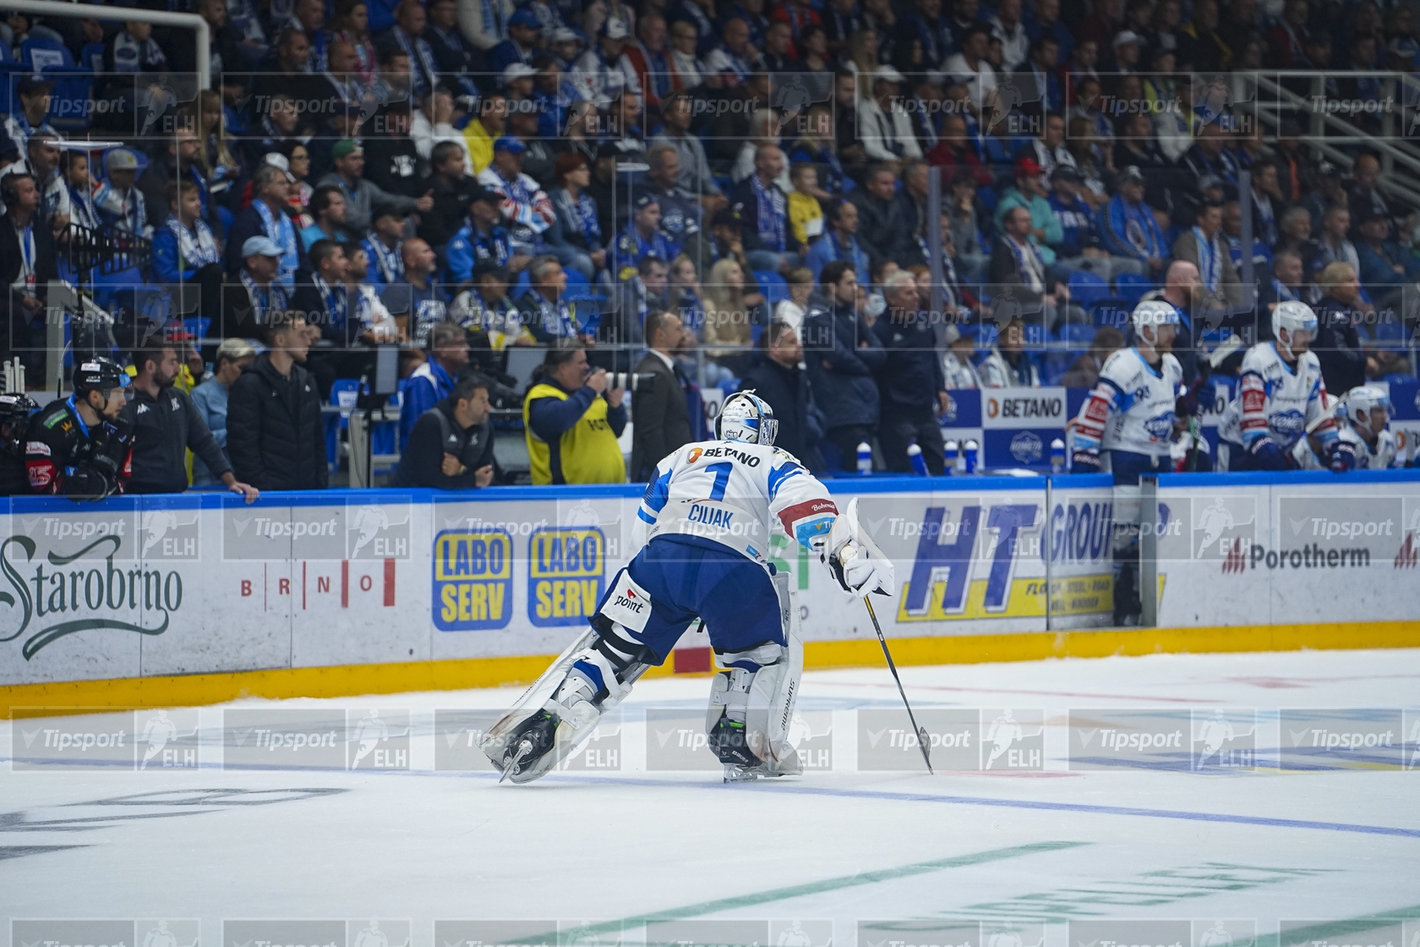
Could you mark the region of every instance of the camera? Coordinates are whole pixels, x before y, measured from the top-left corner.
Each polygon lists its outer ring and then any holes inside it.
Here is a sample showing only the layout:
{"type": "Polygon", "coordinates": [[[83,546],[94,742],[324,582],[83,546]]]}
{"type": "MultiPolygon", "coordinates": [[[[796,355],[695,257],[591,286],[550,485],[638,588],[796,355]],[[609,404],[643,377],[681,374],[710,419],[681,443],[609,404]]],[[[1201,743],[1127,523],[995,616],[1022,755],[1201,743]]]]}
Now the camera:
{"type": "Polygon", "coordinates": [[[653,389],[655,381],[655,375],[651,373],[607,372],[607,389],[623,388],[635,393],[644,393],[653,389]]]}

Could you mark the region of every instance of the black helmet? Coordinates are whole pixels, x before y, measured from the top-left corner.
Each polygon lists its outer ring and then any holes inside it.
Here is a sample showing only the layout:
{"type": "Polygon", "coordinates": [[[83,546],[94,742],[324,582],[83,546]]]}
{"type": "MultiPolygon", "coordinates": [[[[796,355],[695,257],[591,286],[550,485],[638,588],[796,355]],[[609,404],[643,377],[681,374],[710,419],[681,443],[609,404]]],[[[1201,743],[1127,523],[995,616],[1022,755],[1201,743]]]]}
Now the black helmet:
{"type": "Polygon", "coordinates": [[[109,391],[116,387],[127,387],[131,381],[124,369],[111,359],[104,357],[93,357],[86,360],[76,366],[73,377],[73,387],[76,394],[82,397],[90,391],[97,391],[107,397],[109,391]]]}
{"type": "Polygon", "coordinates": [[[37,403],[23,393],[0,394],[0,431],[4,431],[1,446],[17,456],[23,456],[30,416],[39,410],[37,403]]]}

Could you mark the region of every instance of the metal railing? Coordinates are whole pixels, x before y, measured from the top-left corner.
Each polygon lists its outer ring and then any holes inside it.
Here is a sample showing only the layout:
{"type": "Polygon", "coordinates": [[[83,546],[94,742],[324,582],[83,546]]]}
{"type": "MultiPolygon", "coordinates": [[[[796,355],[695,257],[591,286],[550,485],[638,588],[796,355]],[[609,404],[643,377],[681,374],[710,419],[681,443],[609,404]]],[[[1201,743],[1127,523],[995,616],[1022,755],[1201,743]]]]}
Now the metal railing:
{"type": "Polygon", "coordinates": [[[1387,178],[1397,167],[1420,179],[1420,79],[1405,73],[1282,71],[1256,73],[1258,93],[1274,96],[1277,108],[1259,108],[1257,118],[1277,132],[1285,116],[1306,115],[1310,117],[1304,133],[1309,146],[1332,162],[1348,168],[1353,164],[1355,156],[1338,146],[1363,144],[1380,154],[1382,176],[1375,186],[1388,196],[1413,198],[1416,187],[1387,178]],[[1338,114],[1316,107],[1316,102],[1327,100],[1326,83],[1330,80],[1344,80],[1350,78],[1363,78],[1381,81],[1381,94],[1376,113],[1382,122],[1380,135],[1367,132],[1338,114]],[[1312,93],[1305,97],[1287,88],[1281,80],[1304,79],[1311,83],[1312,93]],[[1402,136],[1411,133],[1413,127],[1416,144],[1401,140],[1402,136]]]}

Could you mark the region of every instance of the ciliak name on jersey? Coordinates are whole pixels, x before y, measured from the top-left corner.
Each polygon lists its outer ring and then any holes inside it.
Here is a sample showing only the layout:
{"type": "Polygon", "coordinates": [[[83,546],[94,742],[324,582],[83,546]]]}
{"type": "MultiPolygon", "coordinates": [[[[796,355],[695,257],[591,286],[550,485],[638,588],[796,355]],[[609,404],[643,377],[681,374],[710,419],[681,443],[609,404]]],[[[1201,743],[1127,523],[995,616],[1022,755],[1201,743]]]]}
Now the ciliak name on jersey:
{"type": "MultiPolygon", "coordinates": [[[[1250,347],[1242,362],[1238,395],[1224,416],[1219,431],[1220,438],[1249,447],[1260,438],[1268,436],[1280,450],[1289,451],[1298,440],[1305,436],[1307,425],[1325,415],[1325,388],[1317,355],[1309,351],[1301,355],[1293,366],[1284,360],[1273,342],[1264,342],[1250,347]]],[[[1314,431],[1325,448],[1338,437],[1334,418],[1326,417],[1314,431]]]]}
{"type": "Polygon", "coordinates": [[[639,518],[650,525],[648,539],[665,536],[686,536],[714,542],[767,566],[768,539],[775,519],[795,539],[809,547],[817,537],[826,535],[838,511],[826,488],[789,453],[771,446],[714,440],[686,444],[659,462],[638,511],[639,518]]]}
{"type": "Polygon", "coordinates": [[[1073,449],[1096,452],[1102,449],[1135,453],[1159,457],[1168,456],[1175,418],[1174,408],[1182,377],[1180,362],[1171,354],[1163,354],[1157,367],[1148,365],[1136,347],[1116,351],[1104,363],[1096,387],[1083,407],[1074,429],[1073,449]]]}

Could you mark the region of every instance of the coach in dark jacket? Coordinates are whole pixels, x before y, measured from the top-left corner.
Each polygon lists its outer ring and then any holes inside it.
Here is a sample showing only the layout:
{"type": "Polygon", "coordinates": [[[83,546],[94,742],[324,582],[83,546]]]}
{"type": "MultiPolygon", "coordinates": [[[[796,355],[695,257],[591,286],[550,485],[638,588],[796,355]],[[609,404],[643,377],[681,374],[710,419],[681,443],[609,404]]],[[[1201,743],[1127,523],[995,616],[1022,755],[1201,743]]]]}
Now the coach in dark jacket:
{"type": "Polygon", "coordinates": [[[819,473],[825,471],[825,463],[818,446],[824,435],[825,426],[823,416],[814,403],[807,372],[803,364],[803,349],[795,329],[786,322],[774,322],[765,333],[766,350],[759,354],[742,381],[741,390],[752,390],[773,409],[779,427],[774,445],[794,455],[810,472],[819,473]]]}
{"type": "Polygon", "coordinates": [[[827,424],[827,438],[839,449],[841,470],[855,470],[857,445],[863,441],[872,441],[879,418],[879,395],[874,376],[886,363],[886,354],[865,320],[856,310],[857,278],[851,264],[845,261],[834,261],[824,266],[820,276],[822,296],[811,300],[803,329],[803,348],[810,381],[827,424]]]}
{"type": "Polygon", "coordinates": [[[258,498],[258,490],[237,480],[228,461],[201,412],[196,409],[187,393],[172,386],[180,366],[177,348],[171,343],[134,351],[136,376],[130,388],[130,400],[125,410],[133,425],[134,443],[131,459],[132,472],[125,490],[129,493],[182,493],[189,487],[185,453],[189,448],[229,489],[242,494],[249,503],[258,498]]]}
{"type": "Polygon", "coordinates": [[[907,448],[912,443],[919,445],[930,474],[940,475],[944,472],[943,439],[934,412],[946,409],[948,401],[944,380],[942,357],[936,349],[933,329],[919,309],[919,299],[915,280],[910,273],[899,272],[890,277],[883,292],[889,307],[873,327],[886,352],[886,364],[879,376],[883,420],[878,435],[889,471],[905,473],[913,471],[907,448]]]}
{"type": "Polygon", "coordinates": [[[422,414],[414,425],[395,477],[395,486],[459,489],[483,488],[493,482],[495,471],[493,428],[489,422],[488,378],[471,373],[456,384],[453,393],[422,414]]]}
{"type": "Polygon", "coordinates": [[[314,378],[303,366],[309,345],[307,321],[294,311],[273,313],[269,322],[270,349],[242,372],[230,389],[228,411],[228,451],[237,479],[263,490],[323,490],[329,483],[321,405],[314,378]]]}
{"type": "Polygon", "coordinates": [[[657,310],[647,314],[644,329],[649,352],[636,366],[636,372],[655,375],[653,390],[635,393],[632,398],[633,442],[630,475],[631,482],[644,482],[650,479],[657,463],[676,449],[694,440],[684,382],[675,369],[673,351],[679,347],[686,331],[677,313],[657,310]]]}
{"type": "Polygon", "coordinates": [[[1367,357],[1361,345],[1356,324],[1360,306],[1364,304],[1360,294],[1360,286],[1354,269],[1347,263],[1332,263],[1318,275],[1318,283],[1326,294],[1315,307],[1318,324],[1316,336],[1310,345],[1319,360],[1325,386],[1332,397],[1339,397],[1354,387],[1365,384],[1367,357]]]}

